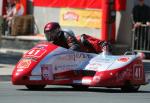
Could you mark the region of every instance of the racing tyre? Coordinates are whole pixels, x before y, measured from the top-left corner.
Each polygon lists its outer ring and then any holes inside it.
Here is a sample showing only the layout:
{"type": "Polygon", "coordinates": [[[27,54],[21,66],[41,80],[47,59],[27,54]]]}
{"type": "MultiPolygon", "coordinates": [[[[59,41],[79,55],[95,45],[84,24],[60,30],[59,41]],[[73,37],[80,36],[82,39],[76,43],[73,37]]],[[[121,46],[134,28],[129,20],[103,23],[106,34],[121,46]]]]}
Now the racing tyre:
{"type": "Polygon", "coordinates": [[[40,90],[45,89],[43,88],[47,85],[26,85],[26,87],[30,90],[40,90]]]}
{"type": "Polygon", "coordinates": [[[76,90],[87,90],[89,87],[85,85],[72,85],[72,87],[76,90]]]}
{"type": "Polygon", "coordinates": [[[122,86],[121,91],[126,92],[137,92],[139,90],[140,86],[140,85],[135,86],[131,85],[127,85],[123,87],[122,86]]]}

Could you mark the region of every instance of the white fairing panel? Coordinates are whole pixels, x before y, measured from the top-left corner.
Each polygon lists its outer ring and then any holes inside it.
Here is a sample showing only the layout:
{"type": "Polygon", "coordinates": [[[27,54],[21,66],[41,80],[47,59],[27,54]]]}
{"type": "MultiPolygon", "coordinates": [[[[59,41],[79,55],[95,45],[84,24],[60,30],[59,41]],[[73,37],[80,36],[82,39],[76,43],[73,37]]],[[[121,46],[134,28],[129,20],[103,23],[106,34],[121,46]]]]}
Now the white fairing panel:
{"type": "MultiPolygon", "coordinates": [[[[61,47],[57,49],[50,53],[44,58],[41,61],[33,70],[32,73],[32,75],[41,75],[41,74],[43,70],[44,69],[40,69],[46,66],[47,68],[51,69],[51,72],[55,73],[66,72],[64,71],[75,70],[84,69],[87,64],[88,64],[89,60],[97,55],[98,54],[85,53],[81,52],[77,52],[63,48],[61,48],[61,47]]],[[[47,71],[49,71],[48,69],[47,71]]]]}
{"type": "Polygon", "coordinates": [[[32,74],[33,75],[48,75],[48,79],[54,79],[50,76],[56,73],[67,72],[65,71],[76,70],[83,70],[81,69],[87,70],[100,71],[111,70],[123,67],[130,63],[138,57],[135,55],[125,55],[121,56],[105,55],[105,56],[101,54],[95,54],[89,53],[77,52],[63,48],[60,48],[62,47],[56,49],[52,52],[50,52],[47,56],[43,58],[39,64],[33,69],[32,74]]]}
{"type": "Polygon", "coordinates": [[[126,55],[120,56],[106,55],[105,56],[101,54],[93,58],[89,61],[89,64],[84,68],[87,70],[101,71],[110,70],[117,69],[125,66],[130,63],[138,57],[135,55],[126,55]]]}

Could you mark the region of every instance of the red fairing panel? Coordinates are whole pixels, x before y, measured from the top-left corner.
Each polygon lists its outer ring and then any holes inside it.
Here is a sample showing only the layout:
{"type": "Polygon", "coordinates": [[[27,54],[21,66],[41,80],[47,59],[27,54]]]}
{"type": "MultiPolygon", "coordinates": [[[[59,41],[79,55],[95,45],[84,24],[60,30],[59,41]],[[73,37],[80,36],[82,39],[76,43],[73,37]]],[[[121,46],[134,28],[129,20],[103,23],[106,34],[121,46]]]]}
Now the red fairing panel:
{"type": "Polygon", "coordinates": [[[25,77],[27,76],[27,75],[31,75],[29,73],[31,72],[32,68],[34,68],[47,54],[53,51],[57,48],[58,48],[58,46],[51,44],[47,42],[46,42],[39,44],[33,48],[23,55],[22,59],[18,62],[13,72],[12,80],[13,84],[17,84],[16,83],[21,81],[22,78],[23,79],[29,79],[25,77]],[[21,76],[20,78],[17,76],[21,76]],[[25,73],[26,75],[24,75],[25,73]],[[23,75],[24,77],[22,77],[23,75]],[[20,80],[18,80],[19,78],[20,80]]]}
{"type": "Polygon", "coordinates": [[[128,65],[122,68],[120,68],[112,70],[107,71],[97,72],[93,78],[93,82],[92,85],[95,86],[110,87],[119,87],[123,86],[126,81],[130,81],[132,83],[130,84],[136,85],[145,84],[145,77],[143,63],[139,60],[138,59],[128,65]]]}

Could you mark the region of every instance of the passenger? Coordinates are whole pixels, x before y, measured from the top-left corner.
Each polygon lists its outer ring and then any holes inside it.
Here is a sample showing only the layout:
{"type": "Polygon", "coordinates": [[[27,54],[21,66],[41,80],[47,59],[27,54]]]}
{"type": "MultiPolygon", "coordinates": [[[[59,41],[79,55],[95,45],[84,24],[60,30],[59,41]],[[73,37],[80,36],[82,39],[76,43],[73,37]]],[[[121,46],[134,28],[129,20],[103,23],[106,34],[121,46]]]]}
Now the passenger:
{"type": "Polygon", "coordinates": [[[62,30],[59,24],[60,23],[55,22],[51,22],[47,24],[46,24],[44,28],[44,33],[47,40],[48,41],[49,41],[56,45],[69,49],[77,51],[80,51],[81,49],[75,36],[73,32],[74,31],[68,30],[62,30]]]}
{"type": "Polygon", "coordinates": [[[111,49],[110,43],[106,42],[104,42],[101,44],[102,48],[102,54],[105,55],[110,55],[111,53],[111,51],[112,47],[111,49]]]}
{"type": "Polygon", "coordinates": [[[85,52],[92,53],[97,53],[98,54],[102,52],[102,48],[100,44],[103,42],[103,41],[91,36],[87,34],[82,34],[78,39],[79,42],[81,47],[83,48],[85,52]]]}

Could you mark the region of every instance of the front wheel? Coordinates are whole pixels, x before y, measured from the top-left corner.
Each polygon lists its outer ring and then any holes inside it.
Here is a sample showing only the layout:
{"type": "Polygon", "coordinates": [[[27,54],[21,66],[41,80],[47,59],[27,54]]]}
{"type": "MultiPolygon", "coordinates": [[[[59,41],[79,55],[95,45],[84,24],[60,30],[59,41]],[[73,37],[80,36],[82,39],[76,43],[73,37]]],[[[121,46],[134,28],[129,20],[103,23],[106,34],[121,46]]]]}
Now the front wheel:
{"type": "Polygon", "coordinates": [[[26,87],[30,90],[40,90],[44,89],[46,85],[26,85],[26,87]]]}

